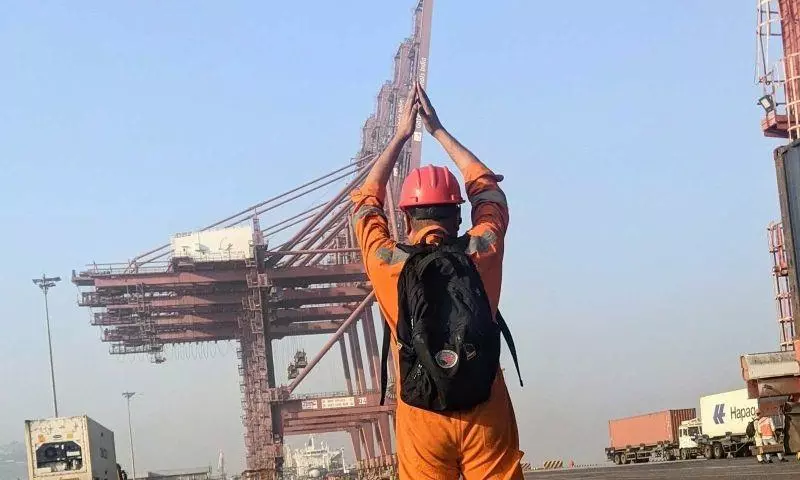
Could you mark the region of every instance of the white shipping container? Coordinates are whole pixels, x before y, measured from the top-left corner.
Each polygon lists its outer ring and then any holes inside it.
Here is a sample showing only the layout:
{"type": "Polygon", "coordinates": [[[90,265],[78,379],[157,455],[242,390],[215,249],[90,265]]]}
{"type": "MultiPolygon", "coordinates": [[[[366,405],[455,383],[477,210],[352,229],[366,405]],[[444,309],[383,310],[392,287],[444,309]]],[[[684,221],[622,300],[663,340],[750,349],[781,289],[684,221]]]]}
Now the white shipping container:
{"type": "Polygon", "coordinates": [[[25,421],[26,446],[28,461],[29,479],[62,480],[117,480],[117,472],[113,432],[85,416],[65,417],[37,420],[29,420],[25,421]]]}
{"type": "Polygon", "coordinates": [[[722,437],[729,433],[733,435],[744,435],[748,424],[755,416],[758,405],[757,399],[749,399],[747,389],[742,389],[706,396],[700,398],[700,412],[703,434],[711,438],[722,437]]]}

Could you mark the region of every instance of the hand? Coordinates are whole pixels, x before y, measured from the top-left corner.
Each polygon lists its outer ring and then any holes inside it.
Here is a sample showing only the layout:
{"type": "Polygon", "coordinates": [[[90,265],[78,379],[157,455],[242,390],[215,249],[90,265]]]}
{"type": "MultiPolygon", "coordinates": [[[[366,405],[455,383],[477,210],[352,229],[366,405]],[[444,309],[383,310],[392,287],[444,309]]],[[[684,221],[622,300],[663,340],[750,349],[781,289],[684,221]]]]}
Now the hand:
{"type": "Polygon", "coordinates": [[[409,139],[412,135],[416,127],[416,120],[420,105],[416,88],[411,88],[405,103],[404,108],[397,126],[395,135],[404,141],[409,139]]]}
{"type": "Polygon", "coordinates": [[[421,84],[417,81],[415,83],[415,87],[421,108],[419,112],[427,131],[432,135],[443,128],[438,116],[421,84]]]}

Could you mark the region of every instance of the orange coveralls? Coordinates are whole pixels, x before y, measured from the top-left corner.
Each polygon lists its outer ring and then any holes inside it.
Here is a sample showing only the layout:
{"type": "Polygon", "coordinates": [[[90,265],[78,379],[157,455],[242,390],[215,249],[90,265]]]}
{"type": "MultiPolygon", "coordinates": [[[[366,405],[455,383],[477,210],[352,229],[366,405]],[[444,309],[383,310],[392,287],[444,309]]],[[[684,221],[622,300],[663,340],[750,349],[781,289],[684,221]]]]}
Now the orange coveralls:
{"type": "MultiPolygon", "coordinates": [[[[519,462],[524,454],[519,449],[518,430],[513,408],[502,373],[498,371],[489,401],[467,411],[440,413],[415,408],[401,401],[397,384],[396,436],[400,479],[457,480],[460,472],[465,480],[505,479],[523,479],[519,462]]],[[[398,248],[391,238],[388,223],[383,210],[385,186],[365,184],[352,192],[354,229],[362,254],[367,274],[373,285],[380,308],[395,339],[398,310],[397,282],[407,254],[398,248]]],[[[476,165],[463,172],[468,197],[472,206],[472,227],[469,231],[471,238],[468,252],[476,265],[484,284],[493,312],[497,310],[501,287],[504,240],[509,218],[505,196],[499,187],[497,177],[483,166],[476,165]]],[[[412,244],[422,242],[434,243],[442,238],[436,226],[415,233],[412,244]]],[[[400,378],[396,340],[392,344],[395,372],[395,378],[400,378]]]]}

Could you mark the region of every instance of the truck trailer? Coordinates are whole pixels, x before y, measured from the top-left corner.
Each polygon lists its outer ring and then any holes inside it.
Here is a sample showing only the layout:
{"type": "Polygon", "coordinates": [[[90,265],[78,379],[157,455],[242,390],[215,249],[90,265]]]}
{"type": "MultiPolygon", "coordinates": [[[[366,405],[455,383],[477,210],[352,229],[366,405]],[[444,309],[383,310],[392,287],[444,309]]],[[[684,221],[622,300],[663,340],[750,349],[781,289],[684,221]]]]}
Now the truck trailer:
{"type": "MultiPolygon", "coordinates": [[[[679,432],[680,458],[685,459],[695,458],[701,455],[708,459],[718,459],[732,457],[749,456],[753,440],[746,435],[747,425],[754,419],[759,406],[758,399],[749,399],[747,388],[700,397],[700,418],[682,422],[679,432]]],[[[778,397],[773,400],[778,404],[771,407],[762,404],[762,409],[766,411],[779,411],[778,405],[784,402],[786,398],[778,397]]],[[[782,428],[784,423],[782,415],[772,416],[776,428],[782,428]]]]}
{"type": "Polygon", "coordinates": [[[113,432],[85,416],[65,417],[25,421],[25,439],[28,462],[29,480],[118,480],[118,475],[113,432]]]}
{"type": "Polygon", "coordinates": [[[682,422],[696,417],[696,409],[689,409],[668,410],[614,420],[609,420],[609,427],[610,447],[606,448],[607,459],[619,465],[652,461],[669,461],[674,460],[680,455],[678,430],[682,422]]]}

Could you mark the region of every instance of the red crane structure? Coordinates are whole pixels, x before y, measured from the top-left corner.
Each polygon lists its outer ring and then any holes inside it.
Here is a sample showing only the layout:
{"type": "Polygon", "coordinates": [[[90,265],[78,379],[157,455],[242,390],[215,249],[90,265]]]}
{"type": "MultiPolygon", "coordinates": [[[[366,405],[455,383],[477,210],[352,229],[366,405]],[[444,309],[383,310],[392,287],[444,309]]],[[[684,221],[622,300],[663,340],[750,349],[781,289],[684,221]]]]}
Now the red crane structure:
{"type": "MultiPolygon", "coordinates": [[[[80,306],[100,309],[92,317],[92,324],[103,328],[103,341],[111,343],[110,354],[148,354],[154,363],[165,362],[164,346],[174,344],[227,341],[237,342],[245,435],[247,478],[276,479],[283,468],[284,437],[293,435],[339,431],[349,432],[357,460],[366,465],[383,466],[392,463],[393,400],[379,405],[380,371],[377,336],[373,311],[374,293],[366,278],[350,223],[348,193],[363,181],[375,159],[391,137],[409,89],[415,80],[426,84],[433,0],[419,0],[414,12],[413,35],[402,42],[394,58],[394,77],[381,86],[374,112],[364,124],[361,150],[353,161],[321,177],[266,200],[190,234],[176,235],[171,243],[146,252],[123,264],[93,264],[79,272],[73,271],[72,280],[81,289],[80,306]],[[337,394],[294,394],[295,389],[335,344],[340,350],[345,391],[337,394]],[[326,344],[310,359],[300,350],[289,368],[289,385],[277,384],[273,342],[286,337],[331,334],[326,344]],[[326,202],[263,227],[263,216],[338,181],[347,184],[326,202]],[[270,245],[281,236],[285,239],[278,245],[270,245]]],[[[420,164],[422,127],[419,121],[412,139],[405,148],[388,187],[390,193],[386,209],[398,239],[402,234],[396,209],[396,196],[406,172],[420,164]]]]}
{"type": "MultiPolygon", "coordinates": [[[[775,150],[775,159],[782,216],[782,222],[774,222],[769,225],[769,249],[773,262],[773,279],[779,328],[779,351],[741,355],[740,363],[750,398],[758,398],[760,407],[767,414],[777,414],[780,403],[770,402],[770,399],[783,398],[800,399],[800,341],[797,337],[798,327],[797,309],[796,260],[793,252],[796,239],[791,231],[789,207],[794,208],[794,199],[790,198],[789,187],[793,188],[797,180],[794,174],[789,174],[785,159],[789,145],[775,150]]],[[[800,136],[800,0],[757,0],[757,42],[756,79],[763,89],[758,102],[765,111],[761,121],[761,130],[766,137],[784,138],[796,143],[800,136]]]]}
{"type": "MultiPolygon", "coordinates": [[[[758,102],[765,111],[760,125],[766,137],[794,139],[800,138],[800,16],[800,3],[796,0],[757,0],[757,37],[756,81],[762,86],[762,95],[758,102]]],[[[789,281],[789,272],[783,225],[779,222],[771,222],[768,227],[769,251],[773,261],[772,271],[776,310],[779,327],[779,346],[781,351],[794,351],[795,325],[792,313],[791,291],[789,281]]]]}

